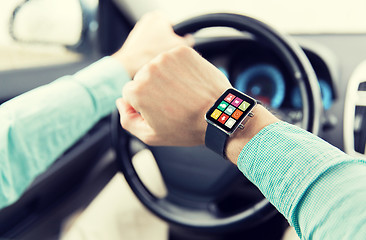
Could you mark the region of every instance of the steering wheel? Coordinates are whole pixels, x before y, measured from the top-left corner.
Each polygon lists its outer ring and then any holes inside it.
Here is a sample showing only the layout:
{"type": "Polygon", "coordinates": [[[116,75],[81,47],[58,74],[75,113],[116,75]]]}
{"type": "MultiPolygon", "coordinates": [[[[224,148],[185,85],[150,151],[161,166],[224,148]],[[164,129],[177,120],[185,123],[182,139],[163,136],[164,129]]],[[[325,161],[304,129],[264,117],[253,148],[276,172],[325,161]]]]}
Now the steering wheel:
{"type": "MultiPolygon", "coordinates": [[[[137,152],[136,145],[137,139],[122,129],[120,125],[118,113],[116,111],[112,117],[112,139],[119,165],[129,185],[139,200],[152,212],[169,223],[177,226],[206,231],[226,231],[239,226],[243,229],[253,227],[274,215],[275,209],[259,192],[255,193],[254,187],[234,165],[202,146],[196,147],[154,147],[145,145],[153,154],[160,170],[168,191],[167,196],[163,198],[158,198],[148,190],[139,177],[132,163],[132,157],[137,152]],[[235,198],[235,194],[231,194],[237,186],[243,186],[243,189],[251,189],[247,194],[248,201],[240,199],[242,206],[230,207],[231,203],[228,199],[235,198]]],[[[283,62],[293,79],[299,86],[303,104],[302,110],[303,116],[301,124],[303,128],[316,134],[318,130],[321,110],[321,100],[319,86],[312,67],[299,46],[265,24],[247,16],[223,13],[204,15],[189,19],[173,27],[175,32],[180,35],[196,32],[201,29],[211,27],[229,27],[245,33],[249,33],[258,41],[275,51],[283,62]]]]}

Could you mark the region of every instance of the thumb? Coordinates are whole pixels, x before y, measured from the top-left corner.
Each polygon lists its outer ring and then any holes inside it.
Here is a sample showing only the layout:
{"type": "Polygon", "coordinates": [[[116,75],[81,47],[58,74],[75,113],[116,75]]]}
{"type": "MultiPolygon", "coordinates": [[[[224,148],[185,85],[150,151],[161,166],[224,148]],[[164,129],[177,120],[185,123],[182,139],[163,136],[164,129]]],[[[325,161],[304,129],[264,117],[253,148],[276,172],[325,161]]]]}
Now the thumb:
{"type": "Polygon", "coordinates": [[[154,131],[136,110],[122,98],[120,98],[116,100],[116,105],[120,114],[120,122],[123,128],[144,142],[148,144],[149,140],[152,135],[154,131]]]}

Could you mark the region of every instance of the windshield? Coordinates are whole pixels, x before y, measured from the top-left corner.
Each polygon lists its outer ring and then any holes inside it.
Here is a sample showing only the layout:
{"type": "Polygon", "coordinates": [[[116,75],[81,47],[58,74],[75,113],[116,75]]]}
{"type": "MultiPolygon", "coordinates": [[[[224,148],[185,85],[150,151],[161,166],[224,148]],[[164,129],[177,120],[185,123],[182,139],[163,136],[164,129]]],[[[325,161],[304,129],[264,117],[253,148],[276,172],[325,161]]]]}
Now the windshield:
{"type": "Polygon", "coordinates": [[[206,13],[219,12],[228,12],[244,14],[254,17],[271,25],[282,31],[295,34],[308,33],[314,34],[321,33],[366,33],[366,1],[364,0],[297,0],[147,0],[114,0],[122,7],[130,12],[133,18],[138,19],[146,12],[153,10],[158,10],[162,11],[169,16],[174,24],[190,17],[206,13]]]}

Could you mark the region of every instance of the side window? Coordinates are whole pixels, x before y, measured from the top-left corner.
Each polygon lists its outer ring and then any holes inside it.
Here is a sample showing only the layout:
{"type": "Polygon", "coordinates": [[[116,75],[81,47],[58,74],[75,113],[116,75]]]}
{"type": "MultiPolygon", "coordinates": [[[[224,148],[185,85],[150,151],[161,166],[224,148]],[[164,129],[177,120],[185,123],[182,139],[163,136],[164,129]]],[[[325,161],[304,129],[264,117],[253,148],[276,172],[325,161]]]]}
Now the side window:
{"type": "Polygon", "coordinates": [[[82,9],[82,0],[14,0],[8,1],[0,1],[0,71],[42,66],[72,62],[80,60],[82,56],[77,49],[83,39],[83,26],[85,22],[85,17],[82,9]]]}

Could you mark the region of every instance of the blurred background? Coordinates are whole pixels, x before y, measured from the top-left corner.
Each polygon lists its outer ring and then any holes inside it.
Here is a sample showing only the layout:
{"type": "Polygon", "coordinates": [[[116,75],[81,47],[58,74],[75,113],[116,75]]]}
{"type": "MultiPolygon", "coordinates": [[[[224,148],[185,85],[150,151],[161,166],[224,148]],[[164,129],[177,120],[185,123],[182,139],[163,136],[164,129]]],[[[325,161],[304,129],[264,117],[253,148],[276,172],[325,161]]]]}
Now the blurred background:
{"type": "MultiPolygon", "coordinates": [[[[305,33],[315,34],[334,33],[350,33],[354,34],[366,32],[366,22],[364,18],[364,9],[366,9],[366,1],[362,0],[345,1],[341,0],[324,0],[320,1],[314,0],[303,1],[299,0],[279,0],[275,1],[265,0],[230,0],[222,1],[200,0],[115,0],[114,2],[134,21],[140,18],[144,13],[154,10],[159,10],[163,12],[175,23],[196,15],[212,12],[229,12],[245,14],[266,22],[283,32],[294,34],[305,33]]],[[[83,15],[79,0],[33,0],[29,1],[19,0],[0,0],[0,69],[3,70],[43,65],[53,63],[76,61],[81,57],[77,54],[64,46],[66,45],[73,46],[80,40],[82,31],[83,15]],[[24,3],[25,5],[21,10],[15,22],[11,20],[14,10],[24,3]],[[16,35],[17,41],[13,40],[16,35]]],[[[98,0],[83,0],[83,5],[92,8],[98,4],[98,0]]]]}

